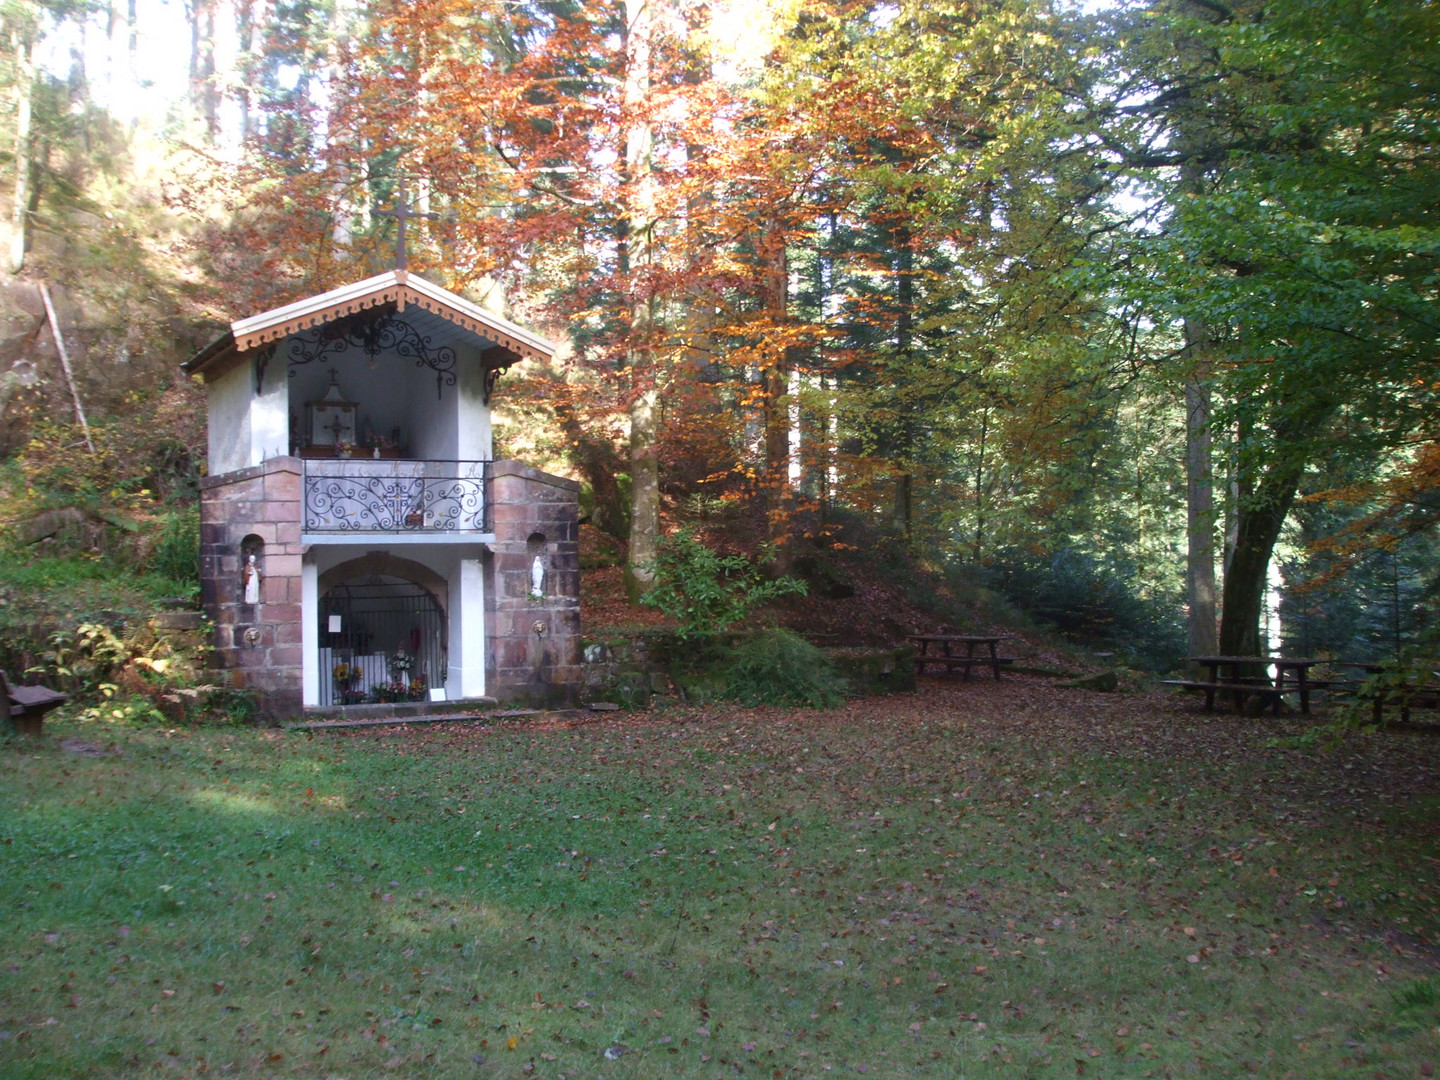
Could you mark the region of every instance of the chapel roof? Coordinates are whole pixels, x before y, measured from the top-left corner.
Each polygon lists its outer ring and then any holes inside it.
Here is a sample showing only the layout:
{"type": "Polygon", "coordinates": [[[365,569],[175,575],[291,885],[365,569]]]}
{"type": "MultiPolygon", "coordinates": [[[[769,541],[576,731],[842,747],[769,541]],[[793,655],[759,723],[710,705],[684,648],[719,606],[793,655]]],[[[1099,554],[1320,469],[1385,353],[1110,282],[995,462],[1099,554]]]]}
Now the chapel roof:
{"type": "Polygon", "coordinates": [[[402,270],[393,270],[233,322],[227,332],[180,365],[188,373],[214,374],[230,368],[241,354],[276,343],[289,335],[375,308],[394,306],[424,336],[437,345],[450,345],[465,338],[481,338],[522,358],[549,361],[557,348],[548,340],[437,285],[402,270]]]}

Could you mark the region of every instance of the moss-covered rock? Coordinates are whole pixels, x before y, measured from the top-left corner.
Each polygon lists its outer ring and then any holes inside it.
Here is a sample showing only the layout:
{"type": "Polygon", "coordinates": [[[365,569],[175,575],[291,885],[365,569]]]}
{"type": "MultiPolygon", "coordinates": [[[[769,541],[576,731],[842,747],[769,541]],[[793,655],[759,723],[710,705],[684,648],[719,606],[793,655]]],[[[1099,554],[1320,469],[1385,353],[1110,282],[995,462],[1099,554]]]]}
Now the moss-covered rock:
{"type": "Polygon", "coordinates": [[[890,648],[873,648],[851,647],[826,650],[847,683],[851,696],[875,696],[914,691],[916,678],[915,651],[909,644],[890,648]]]}
{"type": "Polygon", "coordinates": [[[1111,670],[1059,684],[1062,688],[1075,689],[1082,689],[1105,693],[1114,692],[1118,686],[1118,676],[1115,671],[1111,670]]]}

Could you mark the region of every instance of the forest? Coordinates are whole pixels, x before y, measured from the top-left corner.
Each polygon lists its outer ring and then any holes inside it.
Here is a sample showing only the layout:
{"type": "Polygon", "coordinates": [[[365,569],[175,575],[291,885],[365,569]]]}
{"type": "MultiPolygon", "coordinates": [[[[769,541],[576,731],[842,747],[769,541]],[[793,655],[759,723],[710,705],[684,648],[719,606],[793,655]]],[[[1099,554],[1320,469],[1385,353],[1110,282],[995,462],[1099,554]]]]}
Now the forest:
{"type": "Polygon", "coordinates": [[[401,204],[410,269],[565,343],[555,366],[518,368],[502,382],[504,447],[583,481],[587,519],[622,545],[635,595],[652,585],[657,543],[674,522],[734,518],[777,573],[861,528],[876,544],[989,592],[1083,642],[1127,648],[1137,664],[1165,670],[1188,653],[1341,655],[1358,660],[1436,653],[1440,536],[1440,9],[1426,0],[1161,0],[1077,7],[1057,0],[589,0],[189,0],[184,4],[5,0],[0,147],[7,264],[0,278],[0,441],[6,490],[43,508],[66,499],[142,507],[177,528],[204,462],[201,405],[177,364],[229,320],[394,266],[401,204]],[[63,374],[37,289],[55,291],[71,370],[63,374]]]}

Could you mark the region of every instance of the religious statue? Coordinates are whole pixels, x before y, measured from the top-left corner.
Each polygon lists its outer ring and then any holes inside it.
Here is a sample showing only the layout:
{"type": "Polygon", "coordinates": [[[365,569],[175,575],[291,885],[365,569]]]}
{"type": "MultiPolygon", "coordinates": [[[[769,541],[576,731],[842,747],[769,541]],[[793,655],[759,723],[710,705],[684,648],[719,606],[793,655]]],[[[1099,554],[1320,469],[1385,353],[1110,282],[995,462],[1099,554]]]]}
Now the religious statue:
{"type": "Polygon", "coordinates": [[[249,554],[242,572],[243,594],[243,602],[247,604],[260,604],[262,574],[257,565],[255,555],[249,554]]]}
{"type": "Polygon", "coordinates": [[[533,558],[531,569],[531,586],[530,595],[534,598],[544,598],[545,570],[542,558],[538,555],[533,558]]]}

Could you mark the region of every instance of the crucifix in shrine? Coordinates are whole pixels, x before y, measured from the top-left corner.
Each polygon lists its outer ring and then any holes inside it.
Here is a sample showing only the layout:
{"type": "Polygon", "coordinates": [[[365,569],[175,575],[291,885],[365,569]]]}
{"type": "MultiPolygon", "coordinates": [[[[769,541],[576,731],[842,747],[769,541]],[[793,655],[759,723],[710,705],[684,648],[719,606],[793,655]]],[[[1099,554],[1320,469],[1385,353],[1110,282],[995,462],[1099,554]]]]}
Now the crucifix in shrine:
{"type": "Polygon", "coordinates": [[[388,216],[397,219],[396,270],[406,270],[407,258],[406,235],[406,222],[413,218],[438,220],[439,215],[433,212],[421,212],[411,207],[406,200],[406,186],[404,177],[401,176],[391,209],[377,209],[373,212],[379,216],[388,216]]]}
{"type": "Polygon", "coordinates": [[[332,370],[330,385],[325,396],[318,400],[307,402],[310,436],[310,445],[338,447],[345,445],[353,446],[356,442],[356,404],[345,399],[338,382],[338,372],[332,370]]]}

